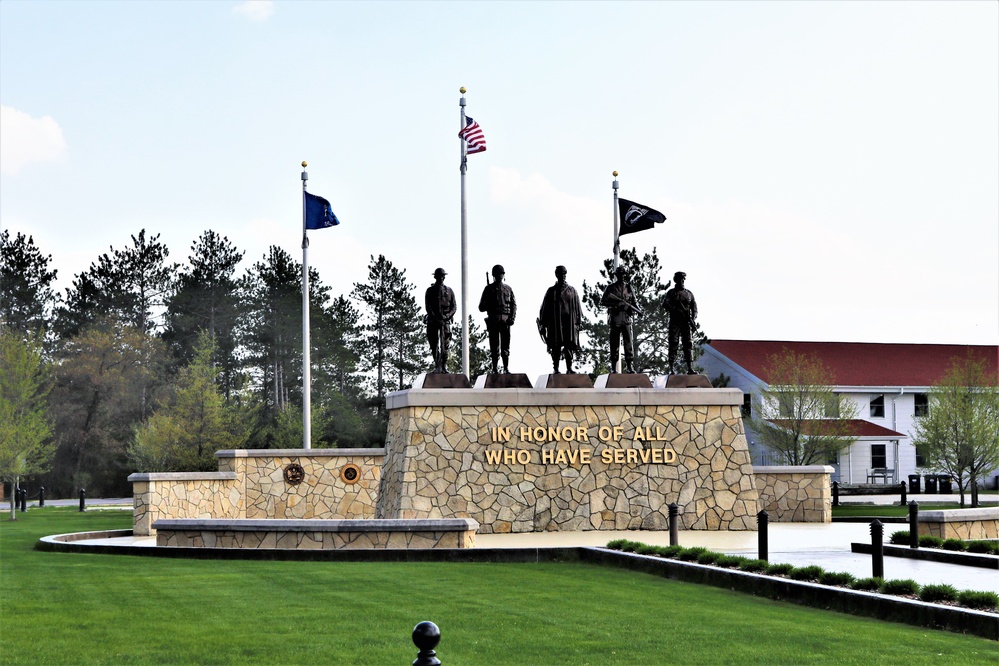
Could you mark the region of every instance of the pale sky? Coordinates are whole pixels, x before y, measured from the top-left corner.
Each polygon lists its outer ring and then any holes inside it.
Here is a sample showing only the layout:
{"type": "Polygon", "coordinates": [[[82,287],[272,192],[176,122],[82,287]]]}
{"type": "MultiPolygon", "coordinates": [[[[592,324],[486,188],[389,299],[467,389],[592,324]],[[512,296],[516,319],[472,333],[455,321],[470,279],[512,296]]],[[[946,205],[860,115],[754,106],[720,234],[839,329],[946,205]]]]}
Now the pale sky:
{"type": "Polygon", "coordinates": [[[329,199],[342,225],[311,233],[310,262],[338,295],[365,279],[370,255],[385,254],[423,291],[440,265],[460,300],[459,87],[466,86],[467,110],[484,129],[489,150],[470,156],[467,176],[469,311],[474,313],[490,266],[503,263],[522,312],[513,331],[511,370],[537,377],[551,366],[533,323],[556,264],[567,265],[570,285],[596,281],[602,258],[612,255],[612,171],[618,170],[621,196],[661,210],[669,220],[654,230],[623,237],[623,245],[644,253],[657,246],[666,274],[686,270],[705,332],[713,338],[979,344],[999,343],[999,2],[338,2],[115,2],[2,0],[0,12],[0,227],[30,234],[54,260],[62,288],[110,246],[124,247],[141,228],[162,235],[176,261],[186,261],[191,243],[207,228],[227,236],[255,263],[273,243],[301,260],[301,160],[309,161],[309,190],[329,199]]]}

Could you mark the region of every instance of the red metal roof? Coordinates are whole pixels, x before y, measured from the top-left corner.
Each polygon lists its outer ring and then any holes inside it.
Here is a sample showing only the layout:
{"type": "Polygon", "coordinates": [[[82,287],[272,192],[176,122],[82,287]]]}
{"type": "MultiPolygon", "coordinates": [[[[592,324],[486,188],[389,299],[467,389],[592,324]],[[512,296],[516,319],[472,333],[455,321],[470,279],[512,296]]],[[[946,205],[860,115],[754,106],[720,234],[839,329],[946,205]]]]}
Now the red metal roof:
{"type": "Polygon", "coordinates": [[[769,357],[788,349],[798,354],[818,356],[834,375],[833,386],[931,386],[937,383],[956,359],[963,359],[970,353],[986,362],[989,372],[995,375],[999,370],[999,346],[971,345],[772,341],[729,340],[713,340],[710,347],[765,382],[769,381],[764,372],[769,357]]]}
{"type": "MultiPolygon", "coordinates": [[[[833,423],[841,424],[847,423],[846,436],[861,438],[892,439],[908,438],[906,435],[862,419],[837,420],[827,419],[812,419],[803,421],[801,432],[805,434],[822,434],[823,426],[833,423]]],[[[790,422],[786,419],[774,419],[770,421],[780,426],[790,422]]]]}

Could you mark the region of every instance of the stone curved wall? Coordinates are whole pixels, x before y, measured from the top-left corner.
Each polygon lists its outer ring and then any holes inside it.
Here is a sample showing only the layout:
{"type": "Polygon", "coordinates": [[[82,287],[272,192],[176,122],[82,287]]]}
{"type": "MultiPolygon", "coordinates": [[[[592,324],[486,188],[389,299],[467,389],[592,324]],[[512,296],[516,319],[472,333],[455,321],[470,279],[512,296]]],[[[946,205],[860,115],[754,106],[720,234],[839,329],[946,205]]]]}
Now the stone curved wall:
{"type": "Polygon", "coordinates": [[[473,518],[480,523],[479,533],[575,530],[668,529],[668,504],[678,503],[682,529],[755,530],[758,498],[740,413],[742,391],[727,389],[542,390],[406,391],[390,395],[386,456],[376,515],[380,518],[473,518]]]}

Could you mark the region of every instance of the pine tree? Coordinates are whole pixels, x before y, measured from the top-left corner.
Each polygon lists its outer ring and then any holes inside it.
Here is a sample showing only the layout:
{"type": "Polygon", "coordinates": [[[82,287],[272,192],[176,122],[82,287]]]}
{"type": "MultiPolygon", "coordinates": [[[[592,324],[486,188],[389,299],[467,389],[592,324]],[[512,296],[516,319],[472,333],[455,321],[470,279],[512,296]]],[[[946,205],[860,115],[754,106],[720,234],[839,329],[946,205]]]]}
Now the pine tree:
{"type": "Polygon", "coordinates": [[[51,255],[43,255],[34,242],[33,237],[18,233],[13,239],[8,229],[0,232],[0,323],[26,336],[30,333],[44,334],[58,300],[52,286],[57,276],[57,270],[47,270],[52,261],[51,255]]]}

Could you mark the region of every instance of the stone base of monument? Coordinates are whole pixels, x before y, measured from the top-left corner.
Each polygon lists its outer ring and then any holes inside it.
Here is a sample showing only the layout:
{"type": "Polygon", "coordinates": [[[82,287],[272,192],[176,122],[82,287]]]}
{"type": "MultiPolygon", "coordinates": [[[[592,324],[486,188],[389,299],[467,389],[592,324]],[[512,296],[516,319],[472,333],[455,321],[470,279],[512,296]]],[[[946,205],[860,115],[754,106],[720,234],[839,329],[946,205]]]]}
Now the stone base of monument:
{"type": "Polygon", "coordinates": [[[710,381],[705,374],[675,374],[667,376],[664,388],[674,388],[678,389],[695,388],[703,388],[712,389],[710,381]]]}
{"type": "Polygon", "coordinates": [[[610,374],[599,375],[594,382],[594,388],[600,389],[607,388],[653,388],[653,384],[649,376],[643,373],[616,373],[610,374]]]}
{"type": "Polygon", "coordinates": [[[535,387],[541,389],[593,389],[593,384],[588,375],[579,373],[573,373],[571,374],[547,374],[539,376],[535,387]]]}
{"type": "Polygon", "coordinates": [[[238,548],[253,549],[315,549],[319,550],[366,549],[399,549],[474,548],[474,537],[479,525],[475,520],[464,518],[452,519],[390,520],[345,520],[205,519],[163,519],[153,522],[158,547],[238,548]]]}
{"type": "Polygon", "coordinates": [[[414,380],[413,389],[467,389],[472,387],[467,376],[463,374],[441,373],[422,373],[414,380]]]}
{"type": "Polygon", "coordinates": [[[499,373],[482,375],[476,378],[475,389],[532,389],[533,387],[527,375],[522,373],[499,373]]]}

